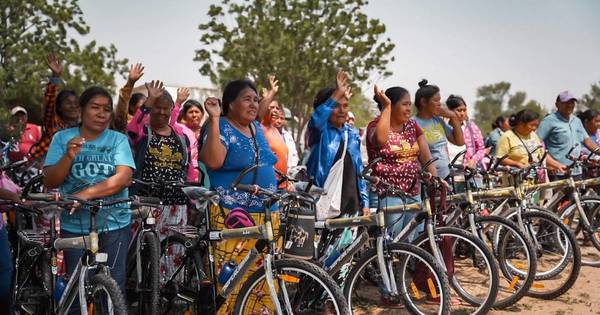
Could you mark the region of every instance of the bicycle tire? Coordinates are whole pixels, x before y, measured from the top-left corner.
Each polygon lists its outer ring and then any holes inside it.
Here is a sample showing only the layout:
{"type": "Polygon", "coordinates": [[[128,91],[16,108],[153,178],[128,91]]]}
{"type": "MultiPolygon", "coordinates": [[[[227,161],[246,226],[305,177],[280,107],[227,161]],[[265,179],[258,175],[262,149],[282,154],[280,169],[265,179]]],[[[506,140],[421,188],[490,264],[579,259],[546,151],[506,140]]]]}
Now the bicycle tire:
{"type": "MultiPolygon", "coordinates": [[[[471,234],[459,228],[451,227],[440,227],[434,229],[434,236],[437,238],[442,238],[445,236],[453,237],[464,242],[468,242],[478,250],[481,259],[483,259],[488,270],[488,279],[489,285],[487,289],[487,293],[484,298],[476,298],[471,296],[463,289],[461,284],[456,279],[456,275],[449,279],[450,287],[464,300],[470,304],[479,307],[470,314],[486,314],[494,305],[498,290],[499,284],[499,280],[498,267],[492,253],[483,242],[483,241],[471,234]]],[[[429,239],[428,233],[422,233],[412,242],[417,246],[422,248],[424,244],[429,249],[428,241],[429,239]]],[[[456,240],[453,245],[453,250],[457,244],[456,240]]]]}
{"type": "MultiPolygon", "coordinates": [[[[586,229],[581,219],[576,220],[575,217],[579,217],[579,213],[576,209],[572,209],[577,206],[574,200],[573,200],[562,209],[558,215],[562,222],[568,226],[574,233],[577,238],[580,232],[583,232],[584,240],[589,240],[591,243],[591,253],[589,256],[582,253],[582,264],[587,266],[598,267],[600,266],[600,232],[599,228],[600,224],[600,197],[591,197],[581,197],[580,200],[582,206],[590,223],[590,230],[586,229]],[[567,218],[567,212],[571,212],[571,214],[567,218]],[[586,206],[586,204],[590,204],[593,206],[586,206]]],[[[580,246],[584,245],[583,242],[580,246]]]]}
{"type": "MultiPolygon", "coordinates": [[[[160,282],[160,286],[161,314],[171,313],[179,300],[183,300],[177,294],[181,294],[194,300],[186,309],[191,309],[191,314],[197,315],[214,313],[213,307],[212,298],[208,298],[201,301],[203,294],[207,288],[201,282],[205,277],[202,257],[198,250],[187,250],[181,262],[186,265],[184,272],[184,282],[192,279],[187,277],[187,271],[191,272],[190,276],[196,275],[198,281],[198,285],[193,287],[183,286],[178,282],[173,282],[173,279],[168,280],[161,277],[160,282]],[[181,292],[185,289],[185,292],[181,292]]],[[[188,249],[187,243],[190,241],[185,237],[178,234],[173,234],[164,239],[161,243],[161,253],[160,258],[164,257],[165,253],[168,248],[169,244],[179,244],[184,248],[188,249]]]]}
{"type": "MultiPolygon", "coordinates": [[[[400,279],[406,279],[407,271],[407,267],[410,262],[408,255],[412,255],[417,257],[421,263],[425,264],[428,269],[435,278],[437,284],[437,290],[440,297],[440,307],[437,314],[450,314],[450,286],[445,271],[438,263],[433,256],[426,251],[413,245],[402,243],[392,243],[387,245],[386,252],[383,257],[390,258],[390,252],[399,252],[403,254],[400,264],[401,268],[400,279]]],[[[373,260],[377,260],[377,251],[374,247],[364,253],[356,264],[352,268],[344,284],[344,295],[348,302],[349,307],[353,310],[352,292],[354,288],[359,288],[355,285],[361,275],[361,271],[369,266],[373,260]]],[[[398,291],[402,300],[412,314],[425,314],[414,304],[414,300],[408,295],[414,289],[407,287],[408,281],[402,280],[399,282],[401,286],[398,291]]],[[[360,289],[365,289],[361,285],[360,289]]]]}
{"type": "Polygon", "coordinates": [[[103,273],[100,273],[93,276],[89,281],[91,296],[87,299],[88,305],[88,314],[92,315],[101,314],[127,315],[127,307],[122,293],[115,280],[108,275],[103,273]],[[97,293],[101,291],[101,290],[106,292],[107,296],[102,295],[98,299],[94,298],[97,293]],[[104,310],[108,305],[112,305],[112,310],[104,310]],[[93,312],[90,312],[90,307],[93,312]],[[106,300],[104,299],[109,299],[110,301],[106,300]]]}
{"type": "Polygon", "coordinates": [[[138,294],[138,304],[139,302],[138,312],[140,315],[155,314],[159,313],[160,292],[159,283],[159,278],[160,272],[159,268],[160,259],[159,254],[160,246],[158,238],[156,234],[152,232],[145,232],[142,236],[142,245],[141,252],[139,254],[142,261],[142,268],[141,275],[142,275],[140,292],[138,294]]]}
{"type": "MultiPolygon", "coordinates": [[[[573,265],[565,283],[559,287],[553,290],[547,292],[534,290],[536,285],[533,285],[527,295],[532,297],[549,300],[559,297],[570,289],[577,280],[582,265],[581,258],[581,254],[580,249],[574,234],[557,216],[540,207],[529,206],[536,211],[527,211],[522,214],[524,224],[530,224],[532,220],[539,218],[554,225],[556,229],[560,232],[568,246],[565,257],[572,256],[573,265]]],[[[563,259],[560,272],[556,273],[552,273],[542,276],[539,275],[540,273],[536,271],[536,280],[549,280],[555,277],[564,271],[569,262],[569,259],[563,259]]],[[[528,229],[530,232],[532,229],[528,229]]]]}
{"type": "MultiPolygon", "coordinates": [[[[341,290],[335,281],[323,269],[312,263],[306,261],[293,259],[281,259],[273,261],[273,273],[279,276],[282,275],[294,274],[288,277],[296,278],[295,274],[302,274],[312,279],[303,279],[303,289],[307,289],[307,282],[314,281],[323,287],[315,290],[316,291],[324,290],[331,299],[335,314],[351,314],[350,310],[341,290]]],[[[240,290],[235,303],[234,314],[246,314],[247,308],[250,298],[256,287],[264,281],[265,276],[265,272],[264,268],[260,268],[251,274],[240,290]]],[[[280,278],[278,283],[281,288],[281,282],[288,282],[280,278]]],[[[286,306],[282,305],[283,310],[287,315],[286,306]]],[[[294,314],[304,314],[294,309],[294,314]]],[[[270,298],[270,294],[265,294],[264,297],[270,298]]],[[[279,290],[279,292],[285,291],[289,294],[287,290],[279,290]]],[[[310,289],[314,289],[312,286],[308,285],[310,289]]],[[[302,293],[306,290],[298,290],[302,293]]]]}
{"type": "Polygon", "coordinates": [[[537,265],[537,261],[533,243],[514,222],[504,218],[496,216],[479,216],[475,218],[475,222],[478,226],[480,238],[484,236],[481,230],[483,225],[488,224],[496,224],[491,242],[498,264],[499,269],[502,274],[508,281],[509,285],[507,289],[514,290],[508,297],[502,298],[498,295],[494,304],[494,308],[502,309],[513,305],[523,298],[529,290],[535,279],[535,274],[537,265]],[[507,260],[512,254],[507,247],[509,244],[509,231],[524,247],[527,260],[525,268],[516,267],[510,264],[507,260]],[[517,279],[524,280],[518,283],[517,279]]]}

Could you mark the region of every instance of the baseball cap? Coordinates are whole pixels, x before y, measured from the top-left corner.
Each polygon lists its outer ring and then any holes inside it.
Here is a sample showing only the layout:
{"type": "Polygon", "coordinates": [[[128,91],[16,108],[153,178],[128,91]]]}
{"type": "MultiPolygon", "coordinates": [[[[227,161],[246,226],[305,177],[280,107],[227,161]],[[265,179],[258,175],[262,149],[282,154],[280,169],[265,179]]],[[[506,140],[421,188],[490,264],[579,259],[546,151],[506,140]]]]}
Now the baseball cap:
{"type": "Polygon", "coordinates": [[[353,112],[349,111],[351,112],[348,112],[348,118],[351,119],[355,119],[355,114],[354,116],[353,112]]]}
{"type": "Polygon", "coordinates": [[[285,119],[287,120],[291,120],[292,119],[292,115],[290,110],[289,109],[284,107],[283,110],[285,119]]]}
{"type": "Polygon", "coordinates": [[[27,115],[28,114],[26,109],[24,107],[20,106],[15,106],[17,107],[12,108],[10,112],[12,116],[19,112],[23,112],[27,115]]]}
{"type": "Polygon", "coordinates": [[[557,100],[561,102],[567,102],[571,100],[579,101],[577,99],[571,92],[567,91],[563,91],[558,95],[557,100]]]}

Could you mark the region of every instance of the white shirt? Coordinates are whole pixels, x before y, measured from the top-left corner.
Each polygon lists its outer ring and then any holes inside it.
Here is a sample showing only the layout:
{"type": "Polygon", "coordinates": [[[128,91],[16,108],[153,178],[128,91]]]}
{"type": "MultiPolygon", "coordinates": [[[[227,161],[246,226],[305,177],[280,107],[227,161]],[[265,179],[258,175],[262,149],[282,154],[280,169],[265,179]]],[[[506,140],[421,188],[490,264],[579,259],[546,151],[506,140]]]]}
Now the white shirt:
{"type": "Polygon", "coordinates": [[[299,158],[295,142],[293,138],[292,134],[285,129],[282,129],[282,135],[288,149],[288,168],[292,167],[297,166],[299,162],[299,158]]]}

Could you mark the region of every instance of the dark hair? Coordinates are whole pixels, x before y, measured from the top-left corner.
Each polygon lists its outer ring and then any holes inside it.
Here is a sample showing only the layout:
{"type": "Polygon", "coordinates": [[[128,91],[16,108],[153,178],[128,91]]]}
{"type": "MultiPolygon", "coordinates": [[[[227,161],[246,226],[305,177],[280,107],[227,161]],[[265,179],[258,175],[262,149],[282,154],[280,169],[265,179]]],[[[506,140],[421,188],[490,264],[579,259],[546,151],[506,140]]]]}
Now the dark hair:
{"type": "MultiPolygon", "coordinates": [[[[409,94],[408,90],[402,87],[390,87],[392,88],[388,88],[385,92],[385,94],[390,100],[392,105],[396,104],[396,103],[406,95],[409,94]]],[[[379,103],[375,97],[373,98],[377,105],[378,108],[381,112],[382,108],[382,104],[379,103]]]]}
{"type": "Polygon", "coordinates": [[[133,94],[132,94],[130,99],[129,102],[129,106],[132,106],[139,102],[139,100],[146,98],[146,95],[142,93],[135,93],[133,94]]]}
{"type": "Polygon", "coordinates": [[[335,88],[329,87],[321,89],[318,93],[317,93],[313,102],[313,108],[315,109],[320,105],[324,103],[332,96],[335,91],[335,88]]]}
{"type": "Polygon", "coordinates": [[[419,88],[415,94],[415,101],[414,103],[418,110],[419,109],[420,109],[421,104],[420,103],[423,98],[424,100],[428,101],[436,94],[440,92],[440,88],[435,85],[428,85],[428,80],[424,79],[419,82],[419,88]]]}
{"type": "Polygon", "coordinates": [[[446,102],[446,106],[451,110],[453,110],[464,104],[466,108],[466,103],[462,97],[460,96],[451,94],[447,99],[446,102]]]}
{"type": "Polygon", "coordinates": [[[492,126],[492,129],[500,128],[500,125],[508,118],[502,115],[500,116],[498,116],[494,121],[491,126],[492,126]]]}
{"type": "Polygon", "coordinates": [[[80,95],[79,100],[79,104],[82,109],[86,106],[91,99],[96,96],[103,96],[109,99],[109,103],[111,107],[113,106],[113,102],[111,94],[105,89],[101,87],[97,86],[93,86],[88,88],[80,95]]]}
{"type": "Polygon", "coordinates": [[[518,125],[518,124],[522,124],[531,122],[535,120],[538,120],[540,116],[537,112],[528,109],[524,109],[510,116],[509,123],[511,127],[514,127],[518,125]]]}
{"type": "Polygon", "coordinates": [[[171,108],[174,104],[174,101],[172,97],[168,91],[164,89],[161,95],[156,101],[156,103],[161,102],[167,103],[171,108]]]}
{"type": "Polygon", "coordinates": [[[202,106],[198,101],[191,99],[189,100],[187,100],[184,104],[181,111],[180,110],[179,116],[177,119],[179,120],[185,116],[189,110],[193,107],[197,107],[200,111],[203,115],[204,114],[204,110],[202,106]]]}
{"type": "Polygon", "coordinates": [[[583,122],[587,122],[592,120],[599,115],[600,115],[600,112],[597,110],[593,109],[589,109],[585,111],[580,113],[577,115],[579,119],[583,122]]]}
{"type": "Polygon", "coordinates": [[[245,79],[243,80],[235,80],[230,82],[225,86],[222,99],[222,107],[223,115],[227,115],[229,110],[229,106],[239,95],[245,88],[250,88],[258,94],[257,90],[255,86],[251,81],[245,79]]]}
{"type": "Polygon", "coordinates": [[[73,96],[77,99],[78,97],[74,90],[68,89],[64,89],[59,92],[59,93],[56,98],[56,106],[55,111],[59,117],[62,117],[62,109],[61,111],[62,104],[69,96],[73,96]]]}

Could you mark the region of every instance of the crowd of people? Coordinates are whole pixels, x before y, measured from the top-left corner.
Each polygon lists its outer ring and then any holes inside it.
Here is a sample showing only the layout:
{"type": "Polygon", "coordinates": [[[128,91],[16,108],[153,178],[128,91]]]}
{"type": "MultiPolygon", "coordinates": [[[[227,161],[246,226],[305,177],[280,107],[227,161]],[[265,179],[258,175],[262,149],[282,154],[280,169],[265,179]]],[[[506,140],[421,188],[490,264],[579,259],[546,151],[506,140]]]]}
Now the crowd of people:
{"type": "MultiPolygon", "coordinates": [[[[101,87],[90,87],[81,93],[61,88],[62,64],[52,55],[47,60],[51,75],[45,89],[43,123],[41,127],[28,123],[28,111],[20,105],[11,109],[10,130],[20,130],[18,143],[7,156],[13,162],[26,158],[41,165],[44,187],[86,200],[123,197],[132,194],[162,198],[164,205],[157,223],[161,238],[167,237],[167,225],[186,225],[190,215],[187,197],[178,189],[154,189],[132,184],[133,179],[157,183],[173,181],[201,183],[220,194],[220,205],[210,209],[212,227],[219,229],[224,226],[224,218],[234,209],[243,208],[258,225],[263,219],[264,200],[248,193],[231,190],[231,184],[241,171],[253,165],[259,166],[242,179],[241,183],[258,185],[271,191],[293,189],[283,176],[301,163],[316,186],[325,187],[333,165],[340,160],[343,166],[343,179],[341,216],[366,215],[381,202],[391,205],[421,202],[420,185],[411,185],[420,175],[421,166],[433,157],[439,159],[427,170],[433,175],[444,179],[450,175],[449,163],[459,151],[467,150],[460,162],[469,169],[485,166],[489,156],[507,156],[501,164],[522,168],[541,159],[540,145],[548,151],[547,164],[549,178],[562,178],[569,163],[565,155],[570,151],[574,156],[599,149],[600,112],[591,109],[574,116],[577,98],[567,91],[560,93],[556,99],[556,111],[544,117],[528,109],[496,118],[490,135],[484,136],[478,126],[469,118],[466,101],[461,96],[449,95],[443,104],[441,88],[424,80],[415,87],[414,99],[407,88],[395,86],[382,91],[376,85],[372,94],[380,113],[367,125],[363,136],[354,126],[355,118],[349,111],[348,102],[353,95],[345,71],[337,72],[334,86],[321,89],[313,99],[313,110],[306,131],[306,151],[302,160],[297,150],[298,146],[285,126],[292,114],[277,101],[278,81],[273,75],[268,77],[268,86],[259,93],[254,83],[243,79],[229,82],[224,88],[222,97],[203,100],[189,99],[189,89],[178,89],[174,99],[159,80],[145,83],[147,94],[131,93],[145,71],[141,63],[131,66],[126,84],[120,89],[116,107],[110,92],[101,87]],[[379,187],[370,187],[359,176],[365,163],[380,158],[372,173],[411,197],[407,199],[380,195],[379,187]],[[368,161],[361,152],[361,144],[365,145],[368,161]]],[[[98,216],[101,244],[112,244],[106,249],[114,278],[124,291],[127,247],[131,238],[131,212],[125,204],[102,209],[98,216]]],[[[12,265],[5,223],[0,217],[0,305],[8,305],[12,265]]],[[[63,236],[86,235],[89,217],[86,211],[75,209],[60,216],[60,231],[63,236]]],[[[226,261],[243,257],[249,247],[239,248],[238,242],[219,242],[215,254],[217,269],[226,261]]],[[[395,224],[390,233],[398,234],[414,214],[387,214],[395,224]]],[[[83,251],[65,250],[64,255],[66,274],[71,273],[83,251]]],[[[17,191],[2,187],[0,198],[21,202],[17,191]]],[[[279,229],[278,205],[272,205],[274,229],[279,229]]],[[[233,293],[220,312],[228,315],[235,297],[233,293]]],[[[574,175],[581,176],[581,170],[574,170],[574,175]]],[[[539,174],[542,182],[547,173],[539,174]]]]}

